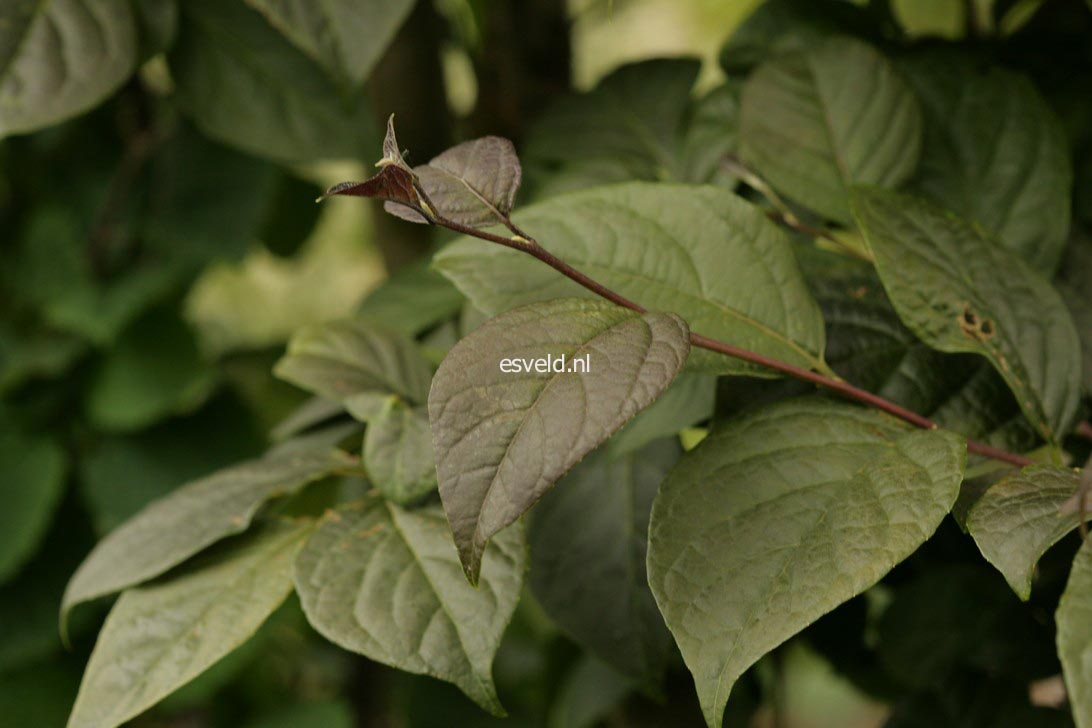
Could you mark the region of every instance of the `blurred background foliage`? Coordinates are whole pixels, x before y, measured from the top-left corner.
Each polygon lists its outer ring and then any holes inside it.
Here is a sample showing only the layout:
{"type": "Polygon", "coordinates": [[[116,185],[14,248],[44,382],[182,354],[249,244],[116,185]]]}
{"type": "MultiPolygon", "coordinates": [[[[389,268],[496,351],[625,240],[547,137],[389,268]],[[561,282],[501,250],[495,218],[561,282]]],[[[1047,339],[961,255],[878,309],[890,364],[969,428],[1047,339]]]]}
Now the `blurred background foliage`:
{"type": "MultiPolygon", "coordinates": [[[[692,55],[702,62],[675,86],[681,104],[653,95],[641,112],[663,121],[701,95],[686,115],[713,126],[700,145],[727,143],[717,121],[734,113],[733,80],[771,29],[755,22],[724,45],[760,0],[423,0],[404,3],[406,15],[365,80],[349,58],[285,38],[252,1],[228,0],[130,0],[130,45],[102,98],[72,101],[83,114],[33,120],[0,114],[0,466],[6,496],[0,526],[0,725],[63,726],[104,609],[85,611],[72,627],[72,649],[62,647],[55,620],[64,584],[96,539],[149,502],[188,480],[265,450],[271,429],[306,400],[304,394],[272,378],[270,368],[292,331],[351,312],[390,274],[428,276],[416,260],[437,242],[429,229],[389,220],[364,203],[313,204],[329,183],[363,176],[379,148],[381,119],[396,111],[400,138],[418,164],[457,140],[492,132],[512,137],[524,152],[531,197],[612,179],[640,177],[709,180],[717,171],[685,152],[670,170],[636,158],[620,170],[548,139],[565,133],[565,110],[617,112],[606,93],[559,101],[571,88],[588,91],[619,64],[664,55],[692,55]]],[[[1067,726],[1064,713],[1030,707],[1025,684],[1059,673],[1044,623],[1029,614],[950,522],[941,533],[878,588],[840,608],[759,664],[732,695],[727,723],[801,727],[890,725],[1067,726]]],[[[290,600],[250,643],[133,724],[184,727],[498,726],[451,686],[369,663],[314,636],[290,600]]],[[[512,726],[700,725],[691,679],[677,660],[662,695],[645,695],[567,640],[529,598],[523,600],[493,668],[512,726]]],[[[1068,128],[1073,148],[1087,151],[1092,107],[1092,51],[1054,44],[1055,33],[1092,35],[1087,9],[1077,0],[896,0],[857,4],[905,37],[993,43],[1005,36],[1009,64],[1031,75],[1068,128]]],[[[1030,614],[1056,601],[1075,545],[1068,540],[1046,561],[1030,614]]],[[[846,3],[775,2],[803,28],[838,23],[846,3]]],[[[717,408],[731,410],[763,389],[752,382],[721,390],[717,408]]],[[[4,0],[0,23],[20,23],[42,3],[4,0]]],[[[1086,152],[1077,187],[1088,193],[1092,158],[1086,152]]],[[[378,313],[397,289],[387,285],[370,303],[378,313]]],[[[0,42],[0,79],[15,50],[0,42]]],[[[437,280],[435,297],[451,302],[452,288],[437,280]]],[[[56,8],[104,3],[57,0],[56,8]]],[[[440,351],[450,333],[433,331],[440,351]]]]}

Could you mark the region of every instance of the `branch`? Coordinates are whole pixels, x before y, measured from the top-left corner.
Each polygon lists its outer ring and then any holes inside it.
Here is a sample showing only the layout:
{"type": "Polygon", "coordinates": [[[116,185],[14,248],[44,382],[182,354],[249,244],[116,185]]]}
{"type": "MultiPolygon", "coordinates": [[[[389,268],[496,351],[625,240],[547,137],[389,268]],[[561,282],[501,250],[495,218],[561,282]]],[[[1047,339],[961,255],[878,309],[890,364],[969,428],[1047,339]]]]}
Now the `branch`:
{"type": "MultiPolygon", "coordinates": [[[[690,339],[692,345],[764,367],[797,379],[809,382],[837,393],[847,398],[883,411],[897,418],[924,429],[936,429],[940,426],[931,420],[879,396],[854,386],[840,379],[816,372],[691,332],[690,339]]],[[[514,237],[506,237],[464,225],[437,214],[432,219],[433,223],[459,233],[495,243],[530,255],[592,292],[616,304],[640,313],[647,312],[645,308],[582,273],[548,251],[507,219],[504,224],[514,233],[514,237]]],[[[1032,460],[1019,454],[1011,453],[974,440],[967,440],[967,448],[970,452],[1021,467],[1033,464],[1032,460]]]]}

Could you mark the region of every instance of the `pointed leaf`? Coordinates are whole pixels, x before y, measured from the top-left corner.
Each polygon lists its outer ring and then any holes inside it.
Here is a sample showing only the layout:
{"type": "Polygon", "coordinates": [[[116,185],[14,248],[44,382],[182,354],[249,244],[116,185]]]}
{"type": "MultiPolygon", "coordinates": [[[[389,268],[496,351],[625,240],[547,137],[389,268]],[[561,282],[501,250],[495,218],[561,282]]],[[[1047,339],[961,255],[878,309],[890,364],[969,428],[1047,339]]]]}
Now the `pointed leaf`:
{"type": "Polygon", "coordinates": [[[396,397],[388,397],[377,414],[369,420],[364,441],[364,464],[370,480],[381,493],[390,500],[403,505],[415,502],[436,489],[437,479],[427,412],[423,407],[412,408],[396,397]]]}
{"type": "Polygon", "coordinates": [[[1038,561],[1047,550],[1079,525],[1076,509],[1066,507],[1076,494],[1080,484],[1080,472],[1068,469],[1039,465],[1028,467],[995,483],[976,502],[968,514],[966,525],[985,558],[999,570],[1019,597],[1025,601],[1030,598],[1033,577],[1038,561]]]}
{"type": "Polygon", "coordinates": [[[247,3],[265,15],[269,22],[294,44],[338,79],[353,85],[359,85],[365,80],[413,8],[415,0],[386,0],[382,2],[357,2],[353,0],[336,0],[317,3],[306,0],[246,0],[247,3]]]}
{"type": "Polygon", "coordinates": [[[0,13],[0,138],[33,130],[59,122],[88,110],[114,91],[132,72],[137,61],[136,25],[131,4],[112,0],[33,0],[29,2],[7,3],[0,13]]]}
{"type": "Polygon", "coordinates": [[[922,159],[912,186],[943,206],[980,225],[986,232],[1048,275],[1057,267],[1068,233],[1073,173],[1064,129],[1029,80],[1023,76],[994,67],[985,68],[974,59],[942,54],[927,54],[900,66],[920,94],[926,119],[922,159]]]}
{"type": "Polygon", "coordinates": [[[181,487],[162,499],[153,502],[109,534],[95,546],[68,583],[61,609],[62,626],[68,612],[77,604],[118,591],[160,575],[224,537],[245,531],[262,505],[274,497],[293,493],[305,485],[328,475],[335,470],[351,465],[353,461],[343,453],[323,448],[277,456],[273,455],[225,469],[181,487]]]}
{"type": "Polygon", "coordinates": [[[14,422],[0,417],[0,472],[3,478],[4,498],[3,507],[0,511],[0,584],[13,576],[38,547],[47,530],[64,492],[65,478],[65,452],[49,438],[21,435],[14,422]]]}
{"type": "MultiPolygon", "coordinates": [[[[785,234],[757,208],[725,190],[707,186],[630,183],[560,196],[518,212],[513,219],[553,253],[615,291],[649,308],[671,311],[683,317],[695,331],[800,366],[823,369],[824,336],[821,315],[804,282],[785,234]]],[[[478,309],[493,315],[521,304],[567,296],[594,297],[588,291],[528,255],[479,240],[462,239],[435,257],[433,265],[456,284],[478,309]]],[[[769,371],[705,351],[695,351],[692,366],[719,373],[743,373],[770,376],[769,371]]]]}
{"type": "Polygon", "coordinates": [[[358,93],[346,99],[326,73],[284,39],[259,13],[238,2],[223,3],[218,0],[188,0],[179,4],[180,20],[177,40],[168,57],[178,103],[206,135],[254,154],[284,162],[301,162],[335,158],[362,158],[379,137],[366,97],[358,93]]]}
{"type": "Polygon", "coordinates": [[[357,313],[408,337],[412,337],[458,314],[465,300],[461,293],[444,277],[429,268],[427,259],[416,261],[396,270],[365,297],[358,309],[357,313]]]}
{"type": "Polygon", "coordinates": [[[978,356],[944,354],[922,343],[902,323],[887,297],[878,277],[870,267],[863,265],[845,271],[809,277],[828,326],[826,359],[839,375],[858,386],[930,418],[941,426],[1004,449],[1021,452],[1033,449],[1040,441],[1035,429],[1027,420],[1005,382],[987,361],[978,356]]]}
{"type": "Polygon", "coordinates": [[[850,221],[849,188],[862,183],[894,188],[909,178],[917,165],[921,144],[921,109],[912,91],[882,56],[865,43],[846,37],[833,37],[807,50],[774,57],[756,70],[743,87],[740,115],[740,141],[742,158],[779,191],[825,217],[843,223],[850,221]]]}
{"type": "MultiPolygon", "coordinates": [[[[522,173],[519,159],[511,142],[500,137],[488,136],[455,146],[413,170],[437,214],[464,225],[479,227],[497,224],[503,221],[511,210],[520,184],[522,173]]],[[[388,212],[414,222],[429,222],[426,218],[404,206],[389,203],[384,207],[388,212]]]]}
{"type": "Polygon", "coordinates": [[[414,185],[414,177],[412,173],[395,164],[387,164],[377,174],[363,182],[342,182],[328,189],[320,199],[336,196],[354,196],[378,199],[385,201],[385,208],[389,211],[412,221],[425,223],[429,221],[429,216],[414,185]]]}
{"type": "Polygon", "coordinates": [[[645,684],[656,684],[665,668],[671,639],[649,590],[645,567],[649,517],[652,501],[661,482],[682,452],[676,440],[666,439],[612,461],[601,451],[574,468],[535,508],[528,535],[532,559],[530,587],[546,613],[581,645],[625,675],[645,684]]]}
{"type": "Polygon", "coordinates": [[[782,402],[727,423],[686,454],[663,483],[653,505],[649,538],[648,569],[651,589],[693,675],[708,725],[718,726],[731,688],[740,675],[759,658],[821,616],[874,584],[932,534],[956,499],[966,452],[963,440],[949,432],[912,430],[881,413],[818,399],[782,402]]]}
{"type": "Polygon", "coordinates": [[[600,81],[593,91],[564,97],[550,107],[532,127],[522,151],[529,164],[566,167],[608,161],[617,172],[610,181],[633,180],[683,179],[678,140],[693,87],[700,70],[700,62],[693,58],[649,59],[622,66],[600,81]]]}
{"type": "Polygon", "coordinates": [[[923,341],[942,352],[983,354],[1008,383],[1026,416],[1046,441],[1055,443],[1073,420],[1080,395],[1080,347],[1075,327],[1059,296],[1047,282],[1020,258],[988,238],[971,225],[918,198],[876,189],[861,189],[854,192],[854,214],[875,259],[876,269],[901,320],[923,341]]]}
{"type": "Polygon", "coordinates": [[[285,600],[292,588],[291,570],[293,561],[310,528],[309,524],[273,525],[200,559],[180,572],[158,582],[126,591],[115,604],[103,627],[87,667],[77,699],[68,722],[69,728],[113,728],[136,716],[193,679],[249,639],[272,612],[285,600]]]}
{"type": "Polygon", "coordinates": [[[445,358],[437,372],[429,398],[429,414],[436,456],[440,492],[468,578],[476,582],[481,554],[490,538],[525,513],[561,476],[665,390],[683,366],[690,348],[686,323],[674,315],[655,313],[640,314],[600,301],[561,299],[514,310],[487,322],[458,343],[445,358]],[[565,357],[565,369],[584,357],[587,371],[508,371],[502,370],[502,359],[537,359],[565,357]]]}
{"type": "Polygon", "coordinates": [[[350,318],[306,327],[294,335],[288,345],[286,353],[276,364],[274,372],[278,377],[326,398],[344,403],[355,396],[366,394],[386,395],[396,394],[414,403],[425,403],[430,385],[431,370],[410,339],[386,330],[363,315],[350,318]]]}
{"type": "Polygon", "coordinates": [[[1092,724],[1092,538],[1084,542],[1077,554],[1056,614],[1058,655],[1061,661],[1073,715],[1077,728],[1089,728],[1092,724]]]}
{"type": "Polygon", "coordinates": [[[328,514],[299,555],[295,568],[295,585],[308,620],[324,637],[345,648],[404,671],[429,675],[455,684],[480,706],[497,715],[504,714],[492,682],[491,663],[518,600],[527,556],[520,526],[500,533],[485,552],[479,589],[465,582],[443,513],[437,505],[409,511],[376,496],[328,514]]]}

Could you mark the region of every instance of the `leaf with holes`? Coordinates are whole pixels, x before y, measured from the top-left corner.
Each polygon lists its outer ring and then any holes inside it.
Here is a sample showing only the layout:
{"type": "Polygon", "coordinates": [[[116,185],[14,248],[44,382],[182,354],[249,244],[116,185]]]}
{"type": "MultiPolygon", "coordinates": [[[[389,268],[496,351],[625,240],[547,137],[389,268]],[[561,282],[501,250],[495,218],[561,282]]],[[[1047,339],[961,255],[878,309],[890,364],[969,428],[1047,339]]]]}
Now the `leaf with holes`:
{"type": "Polygon", "coordinates": [[[663,392],[681,370],[690,348],[687,324],[674,314],[638,313],[601,301],[561,299],[514,310],[487,322],[458,343],[444,359],[434,379],[428,406],[435,450],[440,493],[468,579],[476,581],[482,552],[490,538],[520,517],[573,466],[663,392]],[[571,371],[579,359],[585,371],[571,371]]]}
{"type": "Polygon", "coordinates": [[[548,615],[574,639],[623,674],[645,683],[655,684],[663,675],[671,640],[649,589],[645,569],[649,512],[660,483],[682,452],[677,440],[663,439],[612,461],[606,452],[598,452],[577,466],[535,507],[528,536],[532,558],[531,583],[533,593],[548,615]]]}
{"type": "Polygon", "coordinates": [[[397,397],[388,397],[374,417],[370,419],[365,435],[363,453],[365,468],[371,481],[384,496],[397,503],[405,505],[419,500],[437,487],[436,472],[427,412],[424,407],[410,407],[397,397]]]}
{"type": "Polygon", "coordinates": [[[245,531],[262,505],[273,498],[295,492],[307,484],[353,464],[353,460],[342,452],[322,448],[270,456],[231,467],[183,486],[147,506],[100,541],[76,571],[66,589],[61,609],[62,626],[71,609],[79,603],[107,595],[158,576],[225,537],[245,531]]]}
{"type": "Polygon", "coordinates": [[[651,589],[693,675],[707,724],[718,726],[733,684],[756,660],[837,606],[868,588],[930,537],[956,500],[965,462],[965,441],[950,432],[914,430],[878,412],[814,398],[779,403],[727,423],[681,459],[662,485],[653,505],[649,534],[648,570],[651,589]]]}
{"type": "Polygon", "coordinates": [[[1026,416],[1045,440],[1056,443],[1073,420],[1080,395],[1080,346],[1075,327],[1056,290],[1016,254],[993,242],[972,225],[918,198],[877,189],[862,188],[854,192],[854,215],[875,258],[876,269],[901,320],[923,341],[939,351],[984,355],[1008,384],[1026,416]]]}
{"type": "MultiPolygon", "coordinates": [[[[683,317],[694,331],[741,347],[808,368],[826,369],[822,358],[824,335],[821,315],[801,275],[786,235],[757,208],[727,191],[716,187],[667,184],[631,183],[563,195],[525,209],[513,217],[520,226],[548,246],[551,252],[610,288],[648,308],[673,312],[683,317]]],[[[461,239],[434,258],[434,266],[449,279],[483,312],[496,314],[522,304],[568,296],[594,297],[591,293],[527,254],[478,240],[461,239]]],[[[771,376],[769,370],[705,351],[695,351],[690,365],[712,372],[771,376]]]]}
{"type": "Polygon", "coordinates": [[[309,524],[272,525],[203,557],[181,571],[159,581],[124,592],[117,601],[106,620],[88,664],[79,693],[68,723],[69,728],[113,728],[131,719],[192,680],[249,639],[292,590],[292,562],[311,528],[309,524]]]}
{"type": "Polygon", "coordinates": [[[774,57],[756,69],[743,88],[740,113],[740,156],[777,190],[823,216],[843,224],[850,221],[849,188],[862,183],[896,188],[914,172],[921,148],[921,109],[911,89],[880,54],[865,43],[848,38],[829,38],[807,50],[774,57]]]}
{"type": "Polygon", "coordinates": [[[1030,598],[1033,577],[1038,561],[1047,550],[1079,525],[1074,498],[1080,484],[1080,472],[1057,467],[1037,465],[1028,467],[995,483],[980,497],[969,512],[966,524],[984,557],[1000,571],[1016,593],[1025,601],[1030,598]]]}
{"type": "Polygon", "coordinates": [[[137,61],[137,28],[131,4],[112,0],[33,0],[29,2],[8,3],[0,15],[0,138],[30,131],[59,122],[88,110],[113,92],[133,71],[137,61]]]}
{"type": "Polygon", "coordinates": [[[1032,450],[1039,442],[1035,428],[1028,422],[1005,382],[987,361],[978,356],[967,354],[944,354],[921,342],[901,321],[885,294],[880,280],[871,268],[862,264],[841,270],[808,276],[827,323],[827,360],[839,375],[858,386],[930,418],[941,426],[1004,449],[1023,451],[1032,450]]]}
{"type": "Polygon", "coordinates": [[[295,586],[308,620],[322,635],[342,647],[398,669],[451,681],[483,708],[499,716],[505,713],[495,693],[491,672],[491,662],[519,598],[527,554],[521,526],[499,533],[484,554],[479,588],[466,583],[443,513],[437,505],[409,511],[376,496],[359,503],[344,506],[326,517],[300,553],[295,564],[295,586]]]}

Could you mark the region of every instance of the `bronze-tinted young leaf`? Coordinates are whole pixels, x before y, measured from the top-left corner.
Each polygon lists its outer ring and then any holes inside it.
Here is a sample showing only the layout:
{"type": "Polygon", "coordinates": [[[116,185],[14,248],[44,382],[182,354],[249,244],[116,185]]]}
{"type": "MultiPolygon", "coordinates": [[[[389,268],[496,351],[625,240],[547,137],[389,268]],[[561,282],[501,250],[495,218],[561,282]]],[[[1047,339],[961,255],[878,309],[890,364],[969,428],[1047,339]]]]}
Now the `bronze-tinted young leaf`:
{"type": "MultiPolygon", "coordinates": [[[[501,223],[511,210],[522,176],[520,162],[511,141],[499,137],[489,136],[459,144],[438,155],[427,164],[416,167],[414,172],[438,215],[462,224],[477,227],[501,223]]],[[[418,213],[403,206],[388,204],[384,208],[392,214],[414,222],[429,222],[418,213]]]]}
{"type": "Polygon", "coordinates": [[[399,669],[452,682],[483,708],[501,716],[504,712],[493,686],[491,663],[519,598],[526,561],[523,527],[517,525],[498,535],[484,553],[479,589],[467,584],[461,573],[458,557],[440,507],[432,505],[409,511],[374,495],[361,502],[347,505],[328,515],[300,553],[295,564],[295,583],[307,619],[322,635],[342,647],[399,669]]]}
{"type": "Polygon", "coordinates": [[[392,164],[383,166],[377,174],[362,182],[342,182],[328,189],[320,199],[336,196],[356,196],[383,200],[390,204],[409,209],[422,222],[427,222],[427,216],[422,206],[422,202],[414,186],[414,177],[412,173],[397,165],[392,164]]]}
{"type": "Polygon", "coordinates": [[[1059,295],[1037,271],[975,226],[919,198],[874,188],[858,188],[853,195],[853,214],[875,258],[876,269],[900,318],[922,341],[943,352],[979,354],[987,358],[1012,389],[1025,415],[1046,441],[1057,442],[1073,420],[1080,396],[1081,360],[1077,331],[1059,295]]]}
{"type": "Polygon", "coordinates": [[[482,553],[490,538],[520,517],[568,470],[662,393],[682,368],[690,349],[688,327],[677,315],[657,313],[639,314],[602,301],[577,299],[559,299],[514,310],[489,321],[458,343],[444,359],[435,377],[428,400],[436,456],[440,492],[468,578],[476,582],[482,553]],[[579,358],[587,371],[544,371],[547,357],[565,357],[565,369],[571,369],[579,358]]]}
{"type": "Polygon", "coordinates": [[[995,483],[979,499],[969,511],[966,526],[985,558],[999,570],[1019,597],[1025,601],[1030,598],[1036,565],[1046,551],[1078,526],[1077,508],[1067,509],[1067,505],[1078,491],[1081,476],[1077,471],[1051,466],[1038,465],[1028,467],[995,483]]]}

